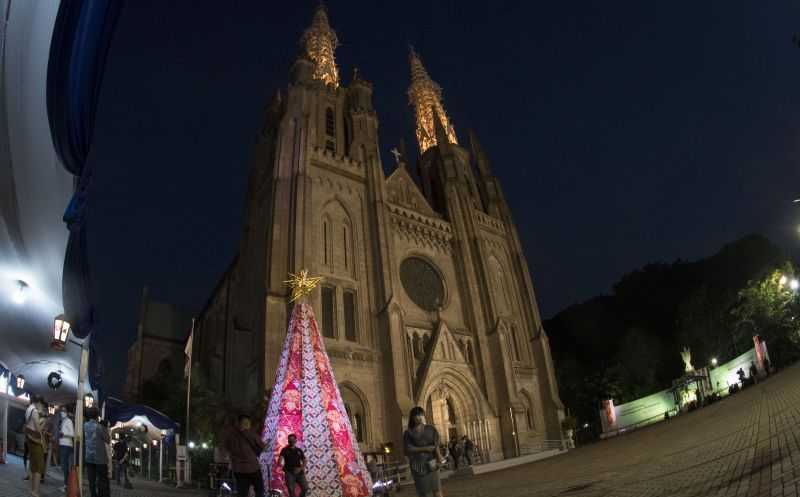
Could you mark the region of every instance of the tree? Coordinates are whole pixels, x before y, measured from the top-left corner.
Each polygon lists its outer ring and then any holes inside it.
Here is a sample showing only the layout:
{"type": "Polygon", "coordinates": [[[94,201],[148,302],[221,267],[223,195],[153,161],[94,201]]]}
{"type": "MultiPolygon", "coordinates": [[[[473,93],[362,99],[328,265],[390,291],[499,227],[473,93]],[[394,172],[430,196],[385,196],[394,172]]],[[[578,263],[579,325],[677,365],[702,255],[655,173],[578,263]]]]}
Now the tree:
{"type": "MultiPolygon", "coordinates": [[[[779,249],[763,236],[750,235],[723,246],[715,255],[692,262],[682,261],[649,264],[624,275],[613,286],[613,294],[594,297],[583,303],[571,305],[544,323],[549,335],[562,399],[582,422],[592,422],[597,416],[597,401],[612,397],[617,404],[669,387],[684,372],[679,353],[684,346],[691,347],[695,366],[701,367],[714,357],[723,362],[752,347],[753,326],[768,340],[773,363],[779,365],[797,352],[795,344],[784,345],[781,341],[798,336],[791,323],[787,325],[785,320],[797,314],[797,298],[784,303],[782,318],[765,320],[764,316],[773,316],[767,303],[776,307],[781,300],[760,298],[757,290],[743,291],[776,267],[784,267],[787,259],[779,249]],[[740,306],[742,310],[732,313],[731,309],[740,306]]],[[[789,295],[785,287],[780,296],[785,300],[789,295]]]]}
{"type": "Polygon", "coordinates": [[[752,282],[739,292],[739,300],[731,311],[734,338],[734,342],[742,345],[742,350],[752,345],[752,336],[758,334],[771,345],[770,354],[775,364],[781,366],[797,357],[800,350],[800,319],[795,318],[800,310],[797,292],[794,266],[787,262],[781,267],[768,272],[766,276],[752,282]]]}

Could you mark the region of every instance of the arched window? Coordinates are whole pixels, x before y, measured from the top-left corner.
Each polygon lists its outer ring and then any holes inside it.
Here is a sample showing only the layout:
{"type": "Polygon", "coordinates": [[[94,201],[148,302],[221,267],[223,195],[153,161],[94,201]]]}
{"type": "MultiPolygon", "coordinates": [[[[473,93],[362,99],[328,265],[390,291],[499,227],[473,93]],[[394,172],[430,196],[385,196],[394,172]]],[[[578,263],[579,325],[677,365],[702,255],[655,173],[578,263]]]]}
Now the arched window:
{"type": "Polygon", "coordinates": [[[348,229],[346,223],[343,227],[343,242],[344,268],[349,269],[348,259],[350,258],[348,243],[349,242],[348,229]]]}
{"type": "Polygon", "coordinates": [[[535,431],[535,423],[533,409],[533,404],[529,395],[524,391],[520,391],[519,394],[520,399],[522,400],[525,408],[525,416],[526,426],[528,431],[535,431]]]}
{"type": "Polygon", "coordinates": [[[329,224],[326,218],[323,222],[323,262],[325,266],[329,265],[329,233],[328,235],[329,229],[329,224]]]}
{"type": "Polygon", "coordinates": [[[493,287],[492,289],[495,293],[497,297],[496,299],[499,315],[508,315],[510,311],[510,298],[506,281],[505,272],[502,265],[500,263],[493,255],[489,261],[489,270],[490,268],[493,287]]]}
{"type": "Polygon", "coordinates": [[[361,397],[355,390],[346,384],[339,387],[345,409],[357,441],[364,442],[367,438],[367,422],[365,401],[361,397]]]}
{"type": "Polygon", "coordinates": [[[335,154],[336,145],[335,147],[335,119],[334,112],[332,108],[328,107],[325,112],[325,129],[326,133],[325,142],[325,149],[335,154]]]}
{"type": "Polygon", "coordinates": [[[335,329],[335,325],[336,321],[335,316],[335,290],[333,287],[323,286],[321,290],[322,296],[322,335],[329,338],[335,338],[336,334],[335,329]]]}
{"type": "Polygon", "coordinates": [[[345,339],[353,342],[357,341],[356,312],[356,298],[355,293],[351,290],[344,290],[343,295],[345,339]]]}

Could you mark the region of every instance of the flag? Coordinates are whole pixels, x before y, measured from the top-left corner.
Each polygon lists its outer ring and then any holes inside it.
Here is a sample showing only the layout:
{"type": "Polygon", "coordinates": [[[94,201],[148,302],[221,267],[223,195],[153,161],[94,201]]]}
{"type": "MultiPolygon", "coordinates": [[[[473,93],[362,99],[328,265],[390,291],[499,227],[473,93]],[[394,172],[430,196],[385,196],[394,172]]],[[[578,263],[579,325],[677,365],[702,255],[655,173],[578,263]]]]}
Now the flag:
{"type": "Polygon", "coordinates": [[[194,318],[192,321],[192,327],[187,343],[185,347],[185,357],[184,378],[188,378],[191,374],[192,354],[193,335],[194,329],[194,318]]]}

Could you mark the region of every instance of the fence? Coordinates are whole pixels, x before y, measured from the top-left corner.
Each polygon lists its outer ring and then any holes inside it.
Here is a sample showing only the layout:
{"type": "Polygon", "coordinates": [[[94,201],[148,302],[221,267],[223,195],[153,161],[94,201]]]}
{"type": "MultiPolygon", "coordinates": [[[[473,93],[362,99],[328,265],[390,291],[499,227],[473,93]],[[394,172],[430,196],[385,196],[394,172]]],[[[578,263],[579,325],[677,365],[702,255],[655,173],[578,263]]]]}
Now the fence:
{"type": "Polygon", "coordinates": [[[647,426],[664,420],[667,416],[672,417],[676,416],[678,413],[678,407],[674,408],[659,414],[632,424],[621,427],[603,433],[601,438],[605,438],[615,436],[647,426]]]}

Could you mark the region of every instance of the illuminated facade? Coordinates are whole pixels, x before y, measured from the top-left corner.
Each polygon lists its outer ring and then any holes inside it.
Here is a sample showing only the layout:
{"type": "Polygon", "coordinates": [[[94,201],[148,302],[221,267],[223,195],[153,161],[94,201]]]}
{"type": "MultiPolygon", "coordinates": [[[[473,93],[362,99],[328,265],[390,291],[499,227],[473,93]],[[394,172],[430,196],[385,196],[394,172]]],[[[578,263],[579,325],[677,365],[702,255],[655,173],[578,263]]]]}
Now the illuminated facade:
{"type": "Polygon", "coordinates": [[[336,34],[330,26],[326,10],[324,6],[320,4],[316,11],[311,25],[304,33],[302,40],[306,54],[315,64],[313,77],[335,87],[339,87],[339,75],[335,60],[335,49],[338,45],[338,40],[336,34]]]}
{"type": "Polygon", "coordinates": [[[413,48],[410,48],[409,59],[411,78],[411,83],[408,90],[409,102],[414,108],[416,120],[416,134],[420,150],[424,152],[437,144],[437,136],[435,130],[435,118],[439,119],[445,132],[448,143],[458,144],[454,129],[449,120],[442,104],[441,87],[431,79],[423,65],[420,58],[413,48]]]}
{"type": "Polygon", "coordinates": [[[413,165],[405,153],[395,150],[395,169],[387,175],[381,160],[377,115],[372,102],[373,85],[356,72],[348,84],[330,84],[336,74],[327,15],[318,10],[311,30],[315,46],[326,43],[323,59],[304,52],[291,66],[288,87],[274,97],[265,113],[252,160],[239,254],[218,285],[197,322],[194,349],[209,385],[236,406],[254,407],[272,387],[286,333],[291,293],[284,283],[288,274],[304,269],[325,279],[309,294],[353,430],[364,452],[378,450],[389,441],[398,449],[405,419],[413,405],[423,406],[445,440],[466,434],[477,443],[481,460],[496,460],[534,451],[545,440],[560,439],[563,410],[525,256],[503,192],[477,139],[470,133],[468,149],[457,144],[455,133],[441,103],[441,92],[412,51],[411,101],[417,108],[421,152],[418,179],[408,171],[413,165]]]}

